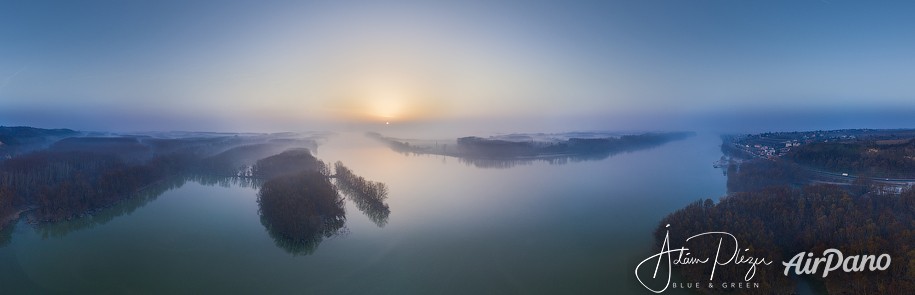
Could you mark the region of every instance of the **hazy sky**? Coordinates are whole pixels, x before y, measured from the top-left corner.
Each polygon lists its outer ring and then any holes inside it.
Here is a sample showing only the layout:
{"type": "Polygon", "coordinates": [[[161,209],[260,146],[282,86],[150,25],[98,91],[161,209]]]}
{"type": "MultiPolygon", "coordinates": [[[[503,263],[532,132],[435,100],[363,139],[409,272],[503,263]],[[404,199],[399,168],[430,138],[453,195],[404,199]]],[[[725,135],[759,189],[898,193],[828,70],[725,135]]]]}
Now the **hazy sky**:
{"type": "Polygon", "coordinates": [[[679,129],[689,126],[766,130],[771,129],[869,127],[915,127],[915,2],[849,1],[651,0],[578,2],[568,1],[200,1],[0,1],[0,124],[102,130],[217,130],[266,131],[377,127],[391,121],[392,126],[473,126],[469,130],[516,131],[679,129]]]}

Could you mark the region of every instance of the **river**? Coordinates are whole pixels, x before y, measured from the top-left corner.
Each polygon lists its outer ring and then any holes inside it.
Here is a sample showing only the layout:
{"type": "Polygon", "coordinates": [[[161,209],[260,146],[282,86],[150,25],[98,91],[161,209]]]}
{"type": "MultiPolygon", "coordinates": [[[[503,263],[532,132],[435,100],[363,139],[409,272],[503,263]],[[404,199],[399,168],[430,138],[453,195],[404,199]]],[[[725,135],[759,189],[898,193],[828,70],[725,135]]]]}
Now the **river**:
{"type": "Polygon", "coordinates": [[[181,180],[161,189],[162,193],[143,197],[90,220],[79,220],[38,228],[21,220],[11,231],[7,245],[0,247],[0,292],[7,294],[123,294],[226,293],[341,294],[647,294],[632,274],[636,264],[655,251],[651,236],[661,217],[700,198],[717,198],[725,194],[725,176],[711,164],[721,156],[718,136],[703,134],[644,150],[619,154],[604,159],[559,163],[537,162],[493,168],[478,167],[450,157],[400,154],[360,134],[339,134],[321,145],[314,155],[325,162],[342,161],[359,176],[388,185],[390,214],[383,227],[365,216],[350,200],[346,204],[346,227],[336,236],[324,239],[310,255],[295,255],[276,245],[258,217],[257,191],[253,187],[225,182],[217,185],[207,181],[181,180]]]}

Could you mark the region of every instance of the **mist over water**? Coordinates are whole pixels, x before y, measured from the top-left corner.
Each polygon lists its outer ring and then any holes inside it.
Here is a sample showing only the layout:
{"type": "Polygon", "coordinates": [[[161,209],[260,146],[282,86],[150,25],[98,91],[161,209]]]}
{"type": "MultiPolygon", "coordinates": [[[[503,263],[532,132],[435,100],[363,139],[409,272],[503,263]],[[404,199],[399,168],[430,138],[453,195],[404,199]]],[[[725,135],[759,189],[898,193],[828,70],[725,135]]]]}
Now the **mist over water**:
{"type": "Polygon", "coordinates": [[[57,233],[47,238],[24,221],[17,224],[7,246],[0,248],[1,285],[7,290],[44,293],[93,292],[98,284],[111,285],[129,281],[122,291],[157,292],[198,289],[219,292],[318,292],[328,294],[367,292],[413,294],[441,293],[462,294],[469,292],[573,293],[642,292],[631,272],[639,260],[653,251],[653,231],[662,216],[697,199],[723,195],[725,177],[710,164],[720,156],[717,135],[704,134],[646,149],[613,155],[606,159],[552,164],[540,161],[498,169],[475,166],[447,156],[401,154],[362,134],[343,132],[329,138],[314,151],[317,158],[326,162],[343,161],[353,171],[370,180],[382,182],[390,188],[387,203],[391,211],[382,225],[351,201],[346,201],[346,233],[321,241],[309,255],[293,256],[274,243],[259,221],[255,189],[230,182],[217,186],[189,180],[109,221],[91,226],[57,226],[57,233]]]}
{"type": "Polygon", "coordinates": [[[374,122],[354,121],[350,122],[313,119],[279,120],[260,117],[255,114],[215,117],[184,114],[154,113],[138,111],[101,110],[81,111],[77,108],[65,112],[0,109],[0,126],[28,126],[44,128],[66,128],[82,131],[123,132],[176,131],[251,132],[265,133],[291,131],[296,132],[316,131],[337,132],[375,132],[393,137],[421,139],[450,139],[467,136],[485,136],[516,133],[557,133],[577,131],[645,132],[658,131],[688,131],[722,133],[753,133],[779,131],[825,130],[866,128],[881,129],[906,128],[915,126],[915,120],[911,115],[915,110],[909,107],[884,108],[880,107],[842,108],[825,106],[821,108],[801,109],[763,109],[751,111],[745,109],[671,113],[658,111],[649,111],[637,113],[611,113],[600,115],[562,116],[548,115],[520,117],[507,116],[499,118],[491,117],[419,120],[415,121],[380,121],[374,122]]]}

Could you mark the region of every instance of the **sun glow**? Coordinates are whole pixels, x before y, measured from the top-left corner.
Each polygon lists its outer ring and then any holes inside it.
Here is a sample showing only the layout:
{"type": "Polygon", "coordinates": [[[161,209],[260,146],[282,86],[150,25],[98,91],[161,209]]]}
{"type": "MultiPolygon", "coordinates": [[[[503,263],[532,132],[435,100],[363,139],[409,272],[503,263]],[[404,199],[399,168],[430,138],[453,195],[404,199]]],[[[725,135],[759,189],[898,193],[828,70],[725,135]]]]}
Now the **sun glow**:
{"type": "Polygon", "coordinates": [[[353,69],[351,74],[344,75],[347,79],[330,84],[337,90],[331,90],[328,100],[327,108],[334,111],[334,115],[337,119],[360,122],[391,125],[401,123],[430,119],[442,115],[445,108],[435,82],[422,78],[423,75],[401,71],[363,70],[353,69]]]}
{"type": "Polygon", "coordinates": [[[418,95],[421,91],[415,86],[415,82],[405,77],[397,77],[393,75],[380,79],[371,79],[363,89],[364,93],[361,95],[365,109],[365,116],[368,116],[370,120],[383,123],[410,120],[417,116],[417,105],[421,103],[418,95]]]}
{"type": "Polygon", "coordinates": [[[385,121],[396,120],[404,115],[405,107],[405,100],[402,95],[398,95],[393,93],[381,93],[369,99],[371,105],[370,109],[371,115],[385,121]]]}

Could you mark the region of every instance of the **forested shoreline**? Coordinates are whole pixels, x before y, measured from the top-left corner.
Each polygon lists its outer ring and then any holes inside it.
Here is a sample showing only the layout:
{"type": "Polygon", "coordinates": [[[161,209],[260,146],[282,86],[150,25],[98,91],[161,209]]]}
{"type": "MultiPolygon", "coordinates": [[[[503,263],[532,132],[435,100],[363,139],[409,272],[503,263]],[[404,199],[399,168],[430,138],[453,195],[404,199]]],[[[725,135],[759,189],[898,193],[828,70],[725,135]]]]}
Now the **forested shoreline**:
{"type": "MultiPolygon", "coordinates": [[[[871,272],[832,272],[825,278],[818,275],[809,275],[802,278],[821,285],[829,294],[864,294],[915,293],[915,215],[915,190],[900,184],[891,185],[902,189],[889,193],[886,187],[892,184],[874,181],[873,176],[911,177],[912,171],[913,140],[897,139],[892,141],[818,142],[795,147],[783,157],[761,158],[731,162],[726,169],[728,194],[716,202],[711,199],[699,200],[663,218],[655,231],[655,240],[659,246],[668,230],[672,241],[682,241],[697,233],[720,231],[731,233],[756,256],[777,262],[767,267],[759,267],[753,281],[761,284],[762,288],[739,291],[748,294],[790,294],[794,292],[797,277],[783,275],[784,267],[780,263],[801,252],[809,252],[818,257],[826,249],[835,248],[848,255],[889,254],[893,262],[887,271],[871,272]],[[821,174],[816,169],[854,173],[859,175],[821,174]]],[[[718,247],[718,239],[698,239],[688,245],[694,257],[707,257],[718,247]]],[[[684,266],[677,271],[687,282],[708,282],[708,268],[684,266]]],[[[716,273],[715,280],[742,281],[745,270],[726,267],[716,273]]],[[[717,289],[699,289],[705,293],[723,293],[728,291],[717,289]]]]}
{"type": "MultiPolygon", "coordinates": [[[[886,253],[892,257],[892,264],[886,272],[832,272],[826,279],[816,274],[804,278],[822,283],[830,294],[866,294],[911,293],[915,292],[915,219],[915,191],[909,190],[898,196],[858,195],[840,186],[823,184],[793,188],[777,186],[749,192],[733,193],[716,203],[710,199],[697,201],[663,218],[654,235],[659,244],[669,228],[671,241],[683,241],[694,234],[712,231],[724,231],[735,235],[742,245],[751,248],[753,255],[775,261],[773,265],[759,267],[753,281],[764,286],[758,290],[741,290],[755,294],[790,294],[795,289],[795,280],[783,274],[784,267],[780,263],[801,252],[810,252],[820,255],[825,249],[836,248],[849,255],[879,254],[886,253]]],[[[699,239],[688,246],[695,257],[713,256],[718,246],[718,239],[699,239]]],[[[678,273],[690,282],[706,282],[709,275],[707,267],[681,267],[678,273]]],[[[716,273],[715,280],[742,281],[746,269],[738,267],[728,266],[716,273]]],[[[717,290],[702,290],[713,294],[717,290]]]]}
{"type": "Polygon", "coordinates": [[[181,184],[188,179],[211,184],[239,181],[258,189],[257,200],[261,222],[279,247],[295,255],[312,253],[324,238],[332,237],[345,228],[346,217],[342,192],[371,220],[379,226],[385,225],[391,210],[385,202],[388,190],[384,183],[369,181],[355,174],[340,162],[335,163],[336,174],[332,174],[329,166],[311,155],[317,145],[314,139],[293,134],[220,135],[199,137],[155,138],[128,135],[99,137],[83,136],[57,138],[61,135],[80,135],[75,132],[22,127],[1,129],[13,133],[5,137],[10,144],[0,146],[6,157],[0,161],[0,245],[8,242],[10,222],[15,222],[24,211],[30,221],[45,234],[57,235],[109,220],[113,215],[97,218],[93,215],[112,208],[127,212],[152,199],[174,185],[165,185],[163,190],[157,184],[173,178],[181,184]],[[30,143],[29,150],[18,148],[17,143],[30,143]],[[14,135],[26,136],[24,140],[15,140],[14,135]],[[143,193],[149,187],[156,187],[153,192],[143,193]],[[142,200],[132,201],[142,195],[142,200]]]}
{"type": "Polygon", "coordinates": [[[26,212],[32,222],[55,222],[73,219],[114,205],[130,198],[146,187],[171,177],[188,177],[210,175],[225,177],[249,176],[249,168],[256,160],[292,147],[315,147],[315,140],[295,135],[256,134],[243,136],[229,135],[172,138],[155,138],[146,136],[116,135],[101,137],[83,136],[79,133],[68,130],[49,130],[26,127],[2,127],[0,133],[6,142],[0,148],[4,158],[0,160],[0,222],[0,228],[14,221],[19,213],[26,212]],[[290,136],[294,139],[282,140],[290,136]]]}

